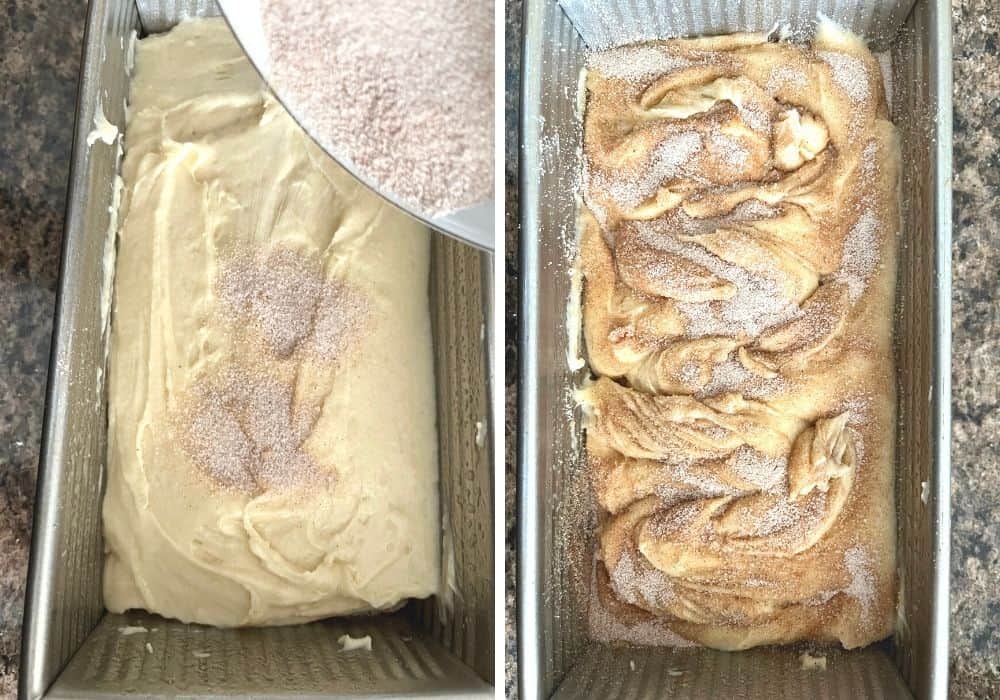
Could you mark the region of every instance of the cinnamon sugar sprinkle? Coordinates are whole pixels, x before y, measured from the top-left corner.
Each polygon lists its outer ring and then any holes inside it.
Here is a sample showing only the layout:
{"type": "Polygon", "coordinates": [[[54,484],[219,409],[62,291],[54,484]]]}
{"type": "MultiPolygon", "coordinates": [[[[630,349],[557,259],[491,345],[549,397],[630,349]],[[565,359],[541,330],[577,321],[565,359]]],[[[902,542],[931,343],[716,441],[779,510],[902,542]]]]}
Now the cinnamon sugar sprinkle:
{"type": "Polygon", "coordinates": [[[781,65],[772,70],[767,82],[765,89],[769,94],[773,94],[785,86],[790,86],[798,88],[806,87],[808,84],[808,78],[801,70],[789,66],[781,65]]]}
{"type": "Polygon", "coordinates": [[[861,296],[880,261],[879,248],[880,221],[870,208],[865,208],[846,236],[844,242],[839,276],[846,281],[852,303],[861,296]]]}
{"type": "Polygon", "coordinates": [[[644,82],[651,78],[668,74],[691,65],[689,60],[673,53],[664,45],[645,45],[647,46],[623,47],[589,53],[587,67],[608,78],[621,80],[632,83],[644,82]]]}
{"type": "Polygon", "coordinates": [[[812,498],[801,501],[792,501],[785,492],[762,514],[748,518],[746,524],[751,534],[756,537],[769,537],[772,543],[781,543],[798,538],[801,532],[810,530],[822,517],[825,510],[826,495],[822,492],[812,498]]]}
{"type": "Polygon", "coordinates": [[[622,553],[610,577],[615,592],[625,602],[642,607],[662,607],[675,596],[671,581],[665,574],[633,555],[631,551],[626,549],[622,553]]]}
{"type": "Polygon", "coordinates": [[[746,445],[735,451],[732,463],[732,470],[749,483],[764,491],[771,492],[785,488],[787,469],[787,457],[768,457],[746,445]]]}
{"type": "Polygon", "coordinates": [[[787,387],[787,381],[780,376],[767,378],[756,375],[750,372],[736,359],[731,358],[725,362],[716,364],[712,368],[712,375],[710,381],[701,391],[695,395],[699,398],[708,397],[730,392],[740,392],[745,398],[762,399],[772,396],[787,387]]]}
{"type": "MultiPolygon", "coordinates": [[[[755,338],[766,329],[790,319],[799,314],[798,305],[783,297],[776,282],[764,276],[725,261],[695,243],[682,242],[671,236],[647,235],[646,241],[663,251],[675,254],[693,263],[718,278],[732,283],[736,291],[731,299],[700,302],[681,302],[676,306],[688,320],[687,335],[693,338],[712,336],[730,336],[736,331],[755,338]]],[[[661,261],[651,266],[651,273],[674,279],[675,283],[682,283],[684,279],[683,271],[674,268],[665,256],[661,261]]],[[[653,232],[644,226],[639,229],[653,232]]]]}
{"type": "Polygon", "coordinates": [[[358,291],[340,281],[327,281],[318,261],[287,248],[278,247],[265,255],[239,252],[221,264],[217,287],[225,307],[235,323],[248,322],[259,331],[269,348],[279,357],[287,357],[298,351],[324,361],[336,361],[363,331],[370,312],[369,300],[358,291]]]}
{"type": "Polygon", "coordinates": [[[317,485],[334,479],[331,470],[317,465],[303,446],[319,414],[318,405],[297,405],[293,379],[279,369],[283,361],[301,362],[306,359],[325,364],[341,362],[366,329],[371,310],[367,297],[342,282],[327,280],[319,261],[287,248],[278,247],[266,253],[237,252],[220,263],[217,285],[223,321],[236,327],[249,326],[261,339],[258,347],[243,348],[244,359],[237,365],[226,366],[202,376],[171,415],[172,431],[191,463],[215,487],[252,496],[267,491],[287,491],[309,484],[317,485]]]}
{"type": "Polygon", "coordinates": [[[211,483],[225,490],[251,495],[270,490],[284,491],[308,483],[315,484],[334,477],[317,465],[302,446],[318,414],[318,409],[295,411],[293,390],[290,386],[254,368],[231,367],[224,370],[216,377],[196,387],[191,397],[173,418],[174,431],[186,455],[211,483]]]}
{"type": "Polygon", "coordinates": [[[844,555],[844,563],[851,576],[851,580],[844,592],[858,601],[862,609],[862,618],[866,623],[870,621],[872,608],[876,597],[876,583],[871,568],[870,558],[865,548],[857,545],[847,550],[844,555]]]}
{"type": "Polygon", "coordinates": [[[831,68],[834,80],[838,87],[842,90],[856,103],[862,103],[868,99],[871,89],[868,73],[864,64],[860,59],[843,53],[832,51],[821,51],[816,55],[831,68]]]}
{"type": "Polygon", "coordinates": [[[489,200],[493,190],[494,91],[493,68],[494,21],[492,3],[452,0],[260,0],[261,22],[270,58],[272,84],[304,124],[330,152],[353,163],[372,182],[428,215],[438,216],[489,200]]]}
{"type": "MultiPolygon", "coordinates": [[[[615,642],[623,641],[645,646],[691,647],[696,645],[672,631],[662,619],[647,619],[626,622],[607,607],[601,595],[594,594],[589,598],[588,623],[590,635],[598,641],[615,642]]],[[[610,580],[613,589],[634,590],[632,570],[625,564],[615,568],[620,573],[610,580]]],[[[665,579],[659,582],[647,581],[646,593],[661,601],[669,599],[673,594],[669,581],[665,579]]],[[[598,587],[598,567],[604,566],[595,555],[590,568],[589,586],[591,591],[596,591],[598,587]]],[[[626,551],[623,557],[632,555],[626,551]]]]}
{"type": "MultiPolygon", "coordinates": [[[[626,47],[590,54],[587,67],[614,81],[585,124],[599,133],[585,142],[583,181],[585,203],[595,214],[612,255],[618,295],[596,310],[610,319],[605,340],[627,346],[618,359],[625,368],[615,380],[642,398],[691,394],[691,401],[731,394],[763,401],[785,392],[800,403],[790,411],[802,426],[802,392],[815,389],[800,377],[811,355],[835,340],[857,349],[850,317],[881,268],[886,232],[879,201],[863,192],[880,178],[878,142],[858,143],[858,127],[869,125],[878,92],[864,60],[838,51],[805,52],[799,67],[773,66],[758,85],[738,82],[740,96],[727,100],[726,125],[737,113],[744,126],[738,132],[705,116],[704,101],[689,117],[658,116],[668,122],[640,122],[640,134],[616,121],[619,96],[624,114],[634,113],[651,82],[687,67],[731,60],[724,55],[684,56],[666,44],[626,47]],[[810,136],[797,137],[802,157],[789,171],[776,159],[772,119],[789,105],[773,97],[783,91],[808,89],[814,74],[827,75],[821,86],[850,109],[847,144],[843,143],[827,110],[811,116],[824,127],[824,154],[815,153],[810,136]],[[647,381],[648,360],[678,339],[720,338],[730,343],[717,352],[668,370],[684,387],[647,381]],[[649,304],[652,331],[638,331],[627,304],[649,304]],[[803,212],[810,220],[806,234],[756,222],[787,215],[790,230],[803,212]],[[827,196],[833,187],[836,212],[813,204],[827,196]],[[807,246],[841,247],[839,265],[834,250],[804,251],[807,246]],[[771,146],[771,160],[757,153],[771,146]]],[[[606,576],[616,599],[660,620],[694,621],[681,611],[691,590],[687,578],[661,572],[640,550],[640,537],[673,545],[664,556],[696,560],[707,550],[725,559],[730,548],[754,557],[762,547],[787,554],[825,534],[844,492],[820,490],[792,499],[788,483],[794,433],[765,454],[747,444],[713,453],[701,445],[716,445],[743,431],[698,423],[699,448],[669,445],[676,422],[654,420],[635,405],[633,424],[613,423],[627,440],[657,442],[659,465],[642,464],[641,479],[615,485],[636,493],[634,503],[605,514],[606,576]]],[[[869,553],[857,545],[843,555],[851,579],[843,592],[859,601],[867,621],[878,592],[869,553]]],[[[740,580],[740,564],[725,563],[710,573],[716,585],[762,589],[785,586],[784,581],[740,580]]],[[[866,423],[871,403],[850,380],[840,400],[854,425],[866,423]]],[[[621,445],[593,425],[587,437],[597,449],[624,452],[621,445]]],[[[863,437],[853,430],[854,464],[859,470],[865,459],[863,437]]],[[[740,605],[710,612],[742,624],[740,605]]],[[[790,413],[785,402],[763,407],[772,414],[790,413]]],[[[746,435],[768,423],[747,417],[746,435]]],[[[821,605],[820,595],[796,602],[821,605]]],[[[605,411],[602,427],[616,419],[605,411]]]]}
{"type": "Polygon", "coordinates": [[[703,142],[700,134],[695,131],[684,131],[672,136],[657,146],[650,156],[648,161],[634,176],[630,177],[620,171],[609,177],[601,173],[596,179],[600,187],[620,206],[628,209],[636,207],[653,194],[666,181],[687,173],[689,169],[689,163],[703,148],[703,142]]]}
{"type": "Polygon", "coordinates": [[[749,150],[737,139],[723,133],[717,132],[713,132],[709,137],[713,152],[718,154],[724,164],[731,169],[737,171],[742,171],[745,167],[750,156],[749,150]]]}

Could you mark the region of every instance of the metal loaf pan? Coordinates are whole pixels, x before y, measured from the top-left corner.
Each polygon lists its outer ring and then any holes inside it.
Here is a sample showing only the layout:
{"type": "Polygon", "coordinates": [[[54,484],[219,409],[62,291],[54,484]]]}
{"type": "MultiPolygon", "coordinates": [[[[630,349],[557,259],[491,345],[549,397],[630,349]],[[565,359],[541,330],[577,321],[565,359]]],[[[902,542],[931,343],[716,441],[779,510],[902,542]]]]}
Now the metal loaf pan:
{"type": "MultiPolygon", "coordinates": [[[[567,368],[566,304],[570,294],[579,150],[578,82],[586,51],[581,37],[555,0],[525,0],[522,78],[521,167],[521,328],[518,610],[520,695],[522,699],[646,698],[946,698],[947,689],[950,439],[951,43],[950,6],[945,0],[922,0],[902,9],[903,27],[880,40],[893,62],[893,118],[903,134],[902,230],[896,321],[899,414],[897,460],[898,559],[901,591],[894,639],[862,650],[829,653],[827,671],[802,671],[796,649],[772,647],[731,654],[702,648],[681,649],[603,645],[588,639],[578,550],[566,533],[589,531],[592,520],[571,391],[581,378],[567,368]]],[[[679,34],[720,33],[743,29],[766,29],[776,17],[798,27],[821,11],[854,27],[872,2],[692,0],[596,2],[598,19],[615,27],[615,35],[642,35],[644,22],[679,34]]],[[[881,18],[899,12],[900,2],[875,0],[881,18]]],[[[589,3],[566,0],[567,12],[588,12],[589,3]]]]}
{"type": "MultiPolygon", "coordinates": [[[[91,0],[80,81],[60,287],[54,329],[25,616],[20,692],[23,698],[214,697],[356,697],[487,698],[493,695],[494,588],[491,449],[493,420],[489,412],[491,256],[441,235],[434,236],[430,290],[436,365],[444,549],[453,565],[454,601],[443,615],[434,601],[413,601],[394,614],[326,621],[291,627],[226,630],[179,623],[147,614],[110,615],[103,609],[101,587],[102,558],[101,512],[106,446],[106,399],[103,386],[104,332],[99,300],[106,274],[103,259],[116,162],[113,146],[86,143],[99,104],[110,121],[123,127],[128,83],[126,59],[131,32],[142,32],[135,0],[91,0]],[[336,640],[343,633],[373,636],[374,651],[342,653],[336,640]],[[119,628],[129,625],[148,628],[147,634],[122,635],[119,628]],[[479,423],[491,429],[477,440],[479,423]]],[[[171,25],[186,16],[216,13],[206,0],[160,0],[161,15],[171,25]]]]}

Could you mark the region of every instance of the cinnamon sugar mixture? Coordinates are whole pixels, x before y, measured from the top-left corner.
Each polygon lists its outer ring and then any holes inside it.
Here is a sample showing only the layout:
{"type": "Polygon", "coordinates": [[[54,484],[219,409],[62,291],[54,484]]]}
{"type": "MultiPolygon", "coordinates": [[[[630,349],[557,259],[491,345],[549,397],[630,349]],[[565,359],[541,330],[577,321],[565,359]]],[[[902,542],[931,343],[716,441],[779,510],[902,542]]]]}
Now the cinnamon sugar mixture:
{"type": "Polygon", "coordinates": [[[594,496],[600,506],[594,599],[593,637],[627,639],[623,629],[664,625],[669,633],[642,643],[674,643],[673,636],[725,649],[803,640],[838,641],[847,647],[866,645],[889,634],[894,600],[892,487],[893,411],[891,350],[885,328],[892,315],[898,149],[886,112],[878,64],[858,39],[826,25],[811,47],[769,43],[757,34],[660,42],[604,51],[588,60],[580,266],[584,276],[583,325],[592,379],[580,393],[586,417],[588,463],[594,496]]]}
{"type": "Polygon", "coordinates": [[[296,487],[334,479],[332,475],[318,467],[302,445],[315,420],[316,411],[294,410],[292,388],[254,368],[228,368],[198,388],[183,412],[175,418],[175,426],[183,447],[192,463],[203,472],[213,485],[251,495],[270,490],[287,492],[296,487]]]}
{"type": "Polygon", "coordinates": [[[318,261],[286,248],[278,247],[263,255],[242,251],[227,259],[221,267],[218,284],[220,295],[234,322],[248,322],[258,329],[269,347],[281,357],[287,357],[298,349],[322,360],[334,360],[343,354],[362,331],[370,311],[368,300],[358,291],[339,281],[327,281],[318,261]]]}
{"type": "Polygon", "coordinates": [[[221,263],[217,283],[225,323],[235,329],[249,324],[264,341],[262,348],[248,350],[243,366],[228,367],[199,383],[172,417],[173,429],[192,464],[206,476],[212,486],[252,495],[270,491],[290,493],[294,488],[334,479],[329,469],[319,469],[302,444],[313,428],[319,406],[295,406],[293,380],[280,378],[280,361],[296,355],[323,363],[339,362],[364,332],[370,311],[367,297],[338,280],[327,280],[319,261],[281,246],[266,252],[237,251],[221,263]]]}
{"type": "Polygon", "coordinates": [[[371,181],[428,215],[438,216],[488,200],[493,191],[494,37],[492,2],[449,0],[261,0],[262,19],[270,53],[273,86],[295,114],[329,151],[352,162],[371,181]]]}

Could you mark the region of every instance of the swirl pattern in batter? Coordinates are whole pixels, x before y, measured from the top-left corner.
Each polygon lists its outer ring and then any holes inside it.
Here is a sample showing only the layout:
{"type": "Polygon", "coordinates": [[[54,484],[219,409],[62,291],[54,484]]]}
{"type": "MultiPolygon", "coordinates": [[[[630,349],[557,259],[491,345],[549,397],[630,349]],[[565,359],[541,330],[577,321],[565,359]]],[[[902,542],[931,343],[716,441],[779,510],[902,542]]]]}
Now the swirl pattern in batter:
{"type": "Polygon", "coordinates": [[[654,619],[687,640],[726,650],[806,640],[864,646],[891,633],[895,592],[893,313],[898,214],[899,139],[888,115],[880,66],[861,40],[825,23],[809,48],[747,34],[636,45],[593,55],[587,74],[580,263],[584,278],[583,327],[592,379],[579,393],[586,417],[588,469],[600,512],[596,602],[631,624],[654,619]]]}

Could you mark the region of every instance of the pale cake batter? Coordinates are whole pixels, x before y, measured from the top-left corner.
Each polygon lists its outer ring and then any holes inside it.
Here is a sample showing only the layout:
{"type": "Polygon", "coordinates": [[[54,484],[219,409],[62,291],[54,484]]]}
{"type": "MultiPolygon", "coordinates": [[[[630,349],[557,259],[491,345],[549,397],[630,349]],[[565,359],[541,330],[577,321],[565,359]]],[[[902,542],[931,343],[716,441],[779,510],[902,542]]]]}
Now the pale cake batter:
{"type": "Polygon", "coordinates": [[[594,497],[601,507],[595,601],[625,626],[662,625],[672,637],[728,650],[806,640],[859,647],[887,637],[892,629],[895,595],[893,299],[898,218],[899,144],[887,112],[879,66],[861,40],[824,23],[809,48],[749,34],[645,44],[598,54],[590,62],[584,130],[585,181],[580,260],[584,278],[583,324],[589,365],[596,378],[579,394],[586,414],[588,464],[594,497]]]}
{"type": "Polygon", "coordinates": [[[112,613],[138,607],[184,621],[222,626],[284,624],[391,607],[409,597],[426,597],[438,589],[440,522],[428,288],[429,232],[361,187],[314,145],[265,89],[222,19],[185,22],[169,33],[138,41],[123,164],[124,191],[113,306],[110,361],[108,482],[103,511],[107,555],[104,579],[105,603],[112,613]]]}

